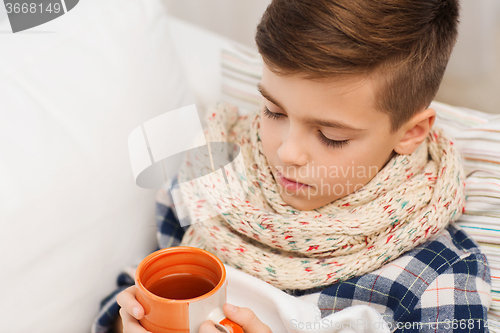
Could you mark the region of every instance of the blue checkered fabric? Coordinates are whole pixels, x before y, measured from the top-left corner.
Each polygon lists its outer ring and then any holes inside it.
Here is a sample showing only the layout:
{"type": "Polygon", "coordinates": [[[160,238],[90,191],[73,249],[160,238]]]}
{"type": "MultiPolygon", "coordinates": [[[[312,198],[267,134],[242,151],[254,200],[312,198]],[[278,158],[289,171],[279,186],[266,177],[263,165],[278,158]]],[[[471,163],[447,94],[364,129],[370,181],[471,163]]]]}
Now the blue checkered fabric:
{"type": "Polygon", "coordinates": [[[490,289],[490,270],[486,259],[472,239],[452,224],[436,238],[408,252],[404,255],[373,272],[328,287],[322,290],[318,299],[318,304],[323,317],[333,312],[341,310],[351,305],[362,304],[370,305],[378,310],[390,327],[399,332],[488,332],[487,311],[491,302],[490,289]]]}
{"type": "MultiPolygon", "coordinates": [[[[392,332],[488,332],[487,311],[491,302],[490,283],[490,269],[486,258],[477,245],[465,232],[450,224],[446,229],[427,242],[409,251],[373,272],[325,287],[313,288],[306,290],[283,290],[296,297],[315,298],[320,309],[322,318],[352,305],[366,304],[379,311],[392,332]]],[[[158,249],[179,245],[187,228],[180,225],[169,188],[178,182],[175,178],[158,192],[156,207],[158,249]]],[[[124,272],[117,277],[117,289],[101,301],[100,311],[92,326],[92,333],[110,333],[114,322],[118,315],[119,307],[116,301],[116,294],[134,283],[133,268],[129,267],[128,272],[124,272]]],[[[356,325],[367,326],[371,323],[358,322],[351,328],[356,329],[356,325]]]]}

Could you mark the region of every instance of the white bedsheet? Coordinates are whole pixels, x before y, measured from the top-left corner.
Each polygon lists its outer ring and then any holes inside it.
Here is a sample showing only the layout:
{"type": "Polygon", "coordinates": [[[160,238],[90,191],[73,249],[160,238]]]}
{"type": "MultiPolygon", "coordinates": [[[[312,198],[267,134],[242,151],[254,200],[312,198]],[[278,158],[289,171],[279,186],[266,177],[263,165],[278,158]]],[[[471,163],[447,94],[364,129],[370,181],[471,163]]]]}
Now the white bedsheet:
{"type": "Polygon", "coordinates": [[[248,307],[255,313],[260,320],[271,328],[273,333],[326,332],[331,333],[335,332],[350,333],[383,333],[391,332],[379,312],[367,305],[355,305],[321,319],[317,301],[319,293],[312,294],[300,297],[294,297],[259,279],[225,264],[228,282],[227,293],[227,302],[242,307],[248,307]]]}

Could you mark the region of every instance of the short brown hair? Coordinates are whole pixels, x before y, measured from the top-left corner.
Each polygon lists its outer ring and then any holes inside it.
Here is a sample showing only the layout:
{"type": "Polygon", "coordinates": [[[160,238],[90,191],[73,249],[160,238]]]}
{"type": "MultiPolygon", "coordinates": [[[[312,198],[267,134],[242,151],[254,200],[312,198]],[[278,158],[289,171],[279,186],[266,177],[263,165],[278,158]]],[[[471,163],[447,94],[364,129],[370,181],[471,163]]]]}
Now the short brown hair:
{"type": "Polygon", "coordinates": [[[375,109],[388,114],[391,120],[391,133],[395,132],[417,112],[429,106],[439,87],[457,36],[459,9],[458,0],[273,0],[267,8],[257,28],[255,39],[259,51],[270,70],[279,75],[288,75],[299,74],[308,79],[326,79],[335,77],[380,74],[383,82],[376,93],[375,109]]]}

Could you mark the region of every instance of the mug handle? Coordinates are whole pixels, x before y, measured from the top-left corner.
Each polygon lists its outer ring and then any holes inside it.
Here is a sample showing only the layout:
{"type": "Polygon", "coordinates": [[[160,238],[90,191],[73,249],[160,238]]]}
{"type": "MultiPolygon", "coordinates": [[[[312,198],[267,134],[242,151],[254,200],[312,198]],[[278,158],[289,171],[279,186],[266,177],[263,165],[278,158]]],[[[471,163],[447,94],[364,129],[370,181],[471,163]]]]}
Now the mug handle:
{"type": "Polygon", "coordinates": [[[216,328],[220,331],[224,333],[244,333],[243,329],[239,325],[225,317],[225,316],[221,308],[216,308],[211,312],[207,318],[207,320],[212,320],[215,324],[216,328]]]}

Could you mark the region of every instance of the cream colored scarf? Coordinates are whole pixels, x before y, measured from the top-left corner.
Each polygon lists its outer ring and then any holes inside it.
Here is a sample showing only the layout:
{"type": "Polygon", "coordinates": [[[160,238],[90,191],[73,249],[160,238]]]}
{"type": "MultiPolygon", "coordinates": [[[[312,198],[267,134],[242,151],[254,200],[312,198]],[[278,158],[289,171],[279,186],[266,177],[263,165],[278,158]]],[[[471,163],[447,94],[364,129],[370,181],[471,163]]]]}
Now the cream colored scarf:
{"type": "Polygon", "coordinates": [[[206,177],[200,182],[186,182],[196,178],[200,171],[193,158],[187,155],[178,175],[179,184],[183,182],[182,196],[192,221],[203,221],[191,224],[184,236],[181,245],[199,247],[215,254],[225,263],[263,280],[281,289],[306,289],[328,285],[370,272],[427,240],[462,215],[465,204],[465,175],[458,152],[440,128],[432,128],[426,140],[410,155],[396,155],[361,189],[315,210],[299,211],[282,200],[275,180],[264,156],[259,135],[260,111],[239,117],[237,108],[230,104],[222,102],[209,109],[208,128],[205,134],[207,142],[233,142],[241,148],[245,172],[237,167],[224,167],[232,192],[249,193],[244,200],[233,197],[212,182],[224,181],[220,176],[206,177]],[[210,197],[220,199],[215,203],[210,197]]]}

